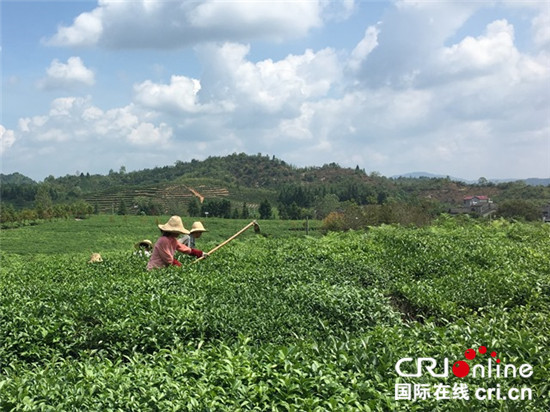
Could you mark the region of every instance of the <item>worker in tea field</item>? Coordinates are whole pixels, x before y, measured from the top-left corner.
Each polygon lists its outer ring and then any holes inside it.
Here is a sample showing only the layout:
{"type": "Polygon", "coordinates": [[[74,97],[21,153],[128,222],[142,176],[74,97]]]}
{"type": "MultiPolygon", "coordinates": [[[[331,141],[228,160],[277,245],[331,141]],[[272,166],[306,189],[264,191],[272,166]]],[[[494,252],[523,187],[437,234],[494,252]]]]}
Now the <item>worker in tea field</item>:
{"type": "Polygon", "coordinates": [[[188,230],[184,228],[182,220],[179,216],[172,216],[166,224],[158,225],[161,231],[161,235],[154,246],[152,254],[147,265],[147,270],[165,267],[173,265],[178,266],[183,266],[174,256],[176,250],[182,253],[194,256],[199,258],[207,255],[203,251],[185,246],[177,240],[178,236],[185,234],[189,234],[188,230]]]}
{"type": "Polygon", "coordinates": [[[104,261],[99,253],[93,253],[91,256],[90,261],[89,259],[88,263],[99,263],[104,261]]]}
{"type": "Polygon", "coordinates": [[[152,255],[153,244],[150,240],[146,239],[145,239],[135,244],[134,247],[136,250],[134,253],[134,255],[142,257],[146,257],[148,258],[152,255]]]}
{"type": "Polygon", "coordinates": [[[207,232],[203,225],[200,221],[195,221],[192,225],[189,233],[179,238],[179,242],[191,248],[195,248],[195,243],[197,239],[201,237],[202,233],[207,232]]]}

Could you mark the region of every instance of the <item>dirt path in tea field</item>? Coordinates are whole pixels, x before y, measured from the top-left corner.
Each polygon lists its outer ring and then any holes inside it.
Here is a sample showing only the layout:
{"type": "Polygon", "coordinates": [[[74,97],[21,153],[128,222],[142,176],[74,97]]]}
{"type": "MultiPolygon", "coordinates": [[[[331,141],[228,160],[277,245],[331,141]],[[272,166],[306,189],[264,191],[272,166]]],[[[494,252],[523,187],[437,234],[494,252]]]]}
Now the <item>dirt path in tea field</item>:
{"type": "Polygon", "coordinates": [[[202,204],[204,200],[204,196],[202,196],[199,192],[192,188],[187,186],[185,186],[188,190],[194,194],[199,200],[201,204],[202,204]]]}

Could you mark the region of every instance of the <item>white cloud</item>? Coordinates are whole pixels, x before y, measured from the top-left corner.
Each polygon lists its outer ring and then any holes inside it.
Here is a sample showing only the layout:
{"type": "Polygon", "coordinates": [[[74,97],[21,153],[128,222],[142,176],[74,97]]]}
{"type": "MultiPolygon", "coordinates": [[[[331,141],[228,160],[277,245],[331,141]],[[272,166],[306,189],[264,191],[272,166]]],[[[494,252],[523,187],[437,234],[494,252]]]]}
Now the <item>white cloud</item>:
{"type": "Polygon", "coordinates": [[[19,124],[20,133],[24,136],[38,142],[53,141],[89,143],[103,141],[111,144],[125,141],[131,144],[144,145],[161,145],[167,143],[172,135],[172,129],[162,122],[158,127],[150,122],[140,120],[148,117],[148,113],[144,113],[132,105],[105,111],[91,104],[91,98],[71,97],[54,99],[51,104],[48,115],[20,119],[19,124]]]}
{"type": "Polygon", "coordinates": [[[227,101],[218,101],[207,104],[202,104],[199,102],[198,95],[201,89],[201,84],[199,80],[184,76],[172,75],[169,85],[155,83],[150,80],[134,85],[134,101],[143,107],[163,113],[178,115],[188,113],[208,113],[229,112],[233,110],[233,104],[227,101]]]}
{"type": "Polygon", "coordinates": [[[172,75],[170,85],[162,85],[156,84],[149,80],[134,86],[135,100],[144,106],[163,111],[197,112],[199,108],[197,105],[197,94],[201,87],[198,80],[180,76],[172,75]]]}
{"type": "MultiPolygon", "coordinates": [[[[399,0],[395,2],[395,7],[389,9],[376,27],[378,31],[376,35],[377,46],[369,53],[368,58],[361,62],[359,74],[362,81],[366,83],[371,87],[383,86],[398,87],[410,87],[418,72],[424,68],[433,58],[433,54],[437,52],[475,12],[484,5],[480,2],[432,1],[399,0]]],[[[359,52],[364,45],[358,44],[355,54],[359,52]]],[[[360,63],[355,59],[355,63],[360,63]]]]}
{"type": "Polygon", "coordinates": [[[254,63],[246,59],[250,46],[231,43],[227,43],[221,46],[210,45],[199,49],[206,70],[200,95],[206,101],[232,101],[239,110],[252,110],[267,113],[278,113],[298,110],[301,103],[307,100],[320,98],[330,93],[334,85],[341,81],[342,68],[337,55],[332,49],[323,49],[316,53],[309,49],[300,55],[289,55],[284,59],[277,61],[269,59],[254,63]]]}
{"type": "Polygon", "coordinates": [[[308,140],[315,139],[311,129],[311,125],[315,114],[315,108],[308,104],[302,104],[300,116],[290,119],[283,119],[280,123],[276,134],[284,138],[288,138],[294,140],[308,140]]]}
{"type": "Polygon", "coordinates": [[[15,137],[14,132],[15,131],[7,129],[2,125],[0,125],[0,155],[7,151],[15,142],[16,141],[15,137]]]}
{"type": "Polygon", "coordinates": [[[349,61],[349,65],[352,70],[358,70],[361,64],[378,44],[377,38],[379,33],[379,29],[374,26],[369,26],[365,32],[365,36],[357,45],[353,50],[349,61]]]}
{"type": "MultiPolygon", "coordinates": [[[[544,108],[549,108],[550,96],[546,93],[541,93],[550,81],[550,69],[542,56],[530,56],[519,52],[514,43],[514,28],[503,19],[488,24],[485,34],[475,38],[467,37],[457,44],[441,49],[438,59],[433,62],[433,70],[424,70],[423,85],[429,85],[438,94],[440,116],[449,115],[468,120],[486,118],[502,124],[516,118],[523,113],[529,113],[532,118],[528,124],[543,128],[548,127],[545,121],[544,108]]],[[[523,123],[522,128],[530,127],[523,123]]],[[[503,136],[508,132],[503,130],[503,136]]]]}
{"type": "Polygon", "coordinates": [[[65,97],[63,98],[57,98],[51,103],[49,115],[51,117],[60,117],[58,116],[70,117],[76,107],[77,111],[81,105],[86,101],[82,98],[70,97],[65,97]]]}
{"type": "Polygon", "coordinates": [[[355,0],[341,0],[337,2],[332,0],[322,0],[320,4],[321,4],[323,12],[323,17],[328,21],[333,20],[338,21],[342,21],[348,19],[356,10],[357,6],[355,0]]]}
{"type": "Polygon", "coordinates": [[[534,33],[534,42],[539,48],[543,48],[547,50],[550,48],[550,9],[547,4],[546,7],[542,7],[540,13],[533,19],[532,24],[533,29],[534,33]]]}
{"type": "MultiPolygon", "coordinates": [[[[100,0],[97,10],[79,16],[71,27],[61,28],[50,42],[71,46],[93,45],[117,48],[172,48],[193,45],[201,67],[190,74],[185,63],[173,70],[173,59],[184,60],[165,50],[149,54],[143,50],[130,52],[125,56],[142,56],[151,70],[145,74],[136,69],[132,90],[114,90],[121,96],[133,91],[133,100],[107,106],[92,104],[92,97],[65,97],[54,100],[43,115],[19,118],[19,128],[5,141],[18,141],[10,150],[37,145],[37,153],[54,153],[59,146],[83,163],[84,152],[93,150],[106,170],[122,165],[140,168],[238,151],[271,153],[300,166],[335,162],[390,174],[420,169],[470,178],[536,175],[542,164],[550,164],[548,148],[550,95],[546,92],[549,81],[547,12],[532,18],[537,9],[532,6],[521,18],[532,23],[530,40],[524,39],[525,29],[507,8],[503,15],[494,12],[493,4],[473,1],[394,1],[394,7],[351,31],[358,37],[344,45],[344,37],[329,41],[341,48],[326,47],[329,40],[312,36],[330,19],[331,26],[365,3],[321,1],[288,2],[136,1],[100,0]],[[265,39],[280,40],[312,34],[289,46],[279,43],[272,58],[265,39]]],[[[70,62],[51,64],[49,80],[84,79],[70,69],[70,62]]],[[[98,85],[93,90],[103,102],[109,102],[98,85]]],[[[524,10],[516,1],[505,7],[524,10]]]]}
{"type": "Polygon", "coordinates": [[[132,129],[128,137],[128,141],[135,144],[142,145],[162,144],[166,142],[172,135],[172,131],[170,127],[163,123],[162,123],[157,127],[151,123],[140,123],[137,127],[132,129]]]}
{"type": "Polygon", "coordinates": [[[62,46],[79,46],[102,45],[114,48],[171,48],[184,47],[205,41],[244,41],[260,38],[280,41],[284,39],[303,36],[313,28],[322,26],[323,9],[331,6],[333,16],[337,9],[350,10],[353,6],[349,0],[337,7],[328,2],[316,0],[253,2],[207,0],[200,2],[181,0],[161,1],[139,0],[130,2],[115,0],[100,0],[97,8],[91,12],[83,13],[76,18],[71,26],[61,26],[55,35],[45,41],[47,45],[62,46]]]}
{"type": "Polygon", "coordinates": [[[224,34],[224,38],[249,38],[249,36],[269,38],[280,40],[284,38],[305,35],[310,28],[321,26],[320,16],[321,8],[318,1],[301,1],[239,2],[235,1],[223,2],[209,0],[200,3],[187,13],[187,19],[192,27],[211,30],[216,27],[224,34]]]}
{"type": "Polygon", "coordinates": [[[510,64],[517,60],[519,55],[514,46],[514,28],[504,20],[500,20],[490,23],[487,27],[486,34],[477,38],[467,37],[458,44],[443,49],[442,54],[442,59],[447,69],[455,73],[465,71],[485,71],[497,65],[501,65],[505,63],[510,64]]]}
{"type": "Polygon", "coordinates": [[[340,161],[346,161],[346,153],[356,153],[389,141],[406,133],[412,141],[428,119],[434,105],[432,93],[427,91],[406,90],[398,92],[387,88],[386,89],[353,91],[338,98],[329,98],[302,104],[300,115],[292,119],[285,119],[280,122],[278,129],[274,131],[273,136],[278,136],[277,142],[285,141],[290,144],[296,144],[299,140],[308,145],[307,140],[315,140],[320,143],[314,149],[328,159],[332,156],[338,156],[340,161]]]}
{"type": "Polygon", "coordinates": [[[100,38],[103,32],[103,26],[102,22],[103,14],[103,9],[100,7],[91,12],[83,13],[76,17],[72,26],[67,27],[63,26],[59,27],[57,33],[49,39],[42,40],[45,44],[53,46],[91,46],[96,44],[100,38]]]}
{"type": "Polygon", "coordinates": [[[70,57],[66,64],[54,59],[46,71],[47,76],[39,82],[39,87],[46,89],[58,89],[69,88],[80,85],[92,86],[95,82],[95,76],[93,71],[85,67],[82,61],[79,57],[70,57]]]}

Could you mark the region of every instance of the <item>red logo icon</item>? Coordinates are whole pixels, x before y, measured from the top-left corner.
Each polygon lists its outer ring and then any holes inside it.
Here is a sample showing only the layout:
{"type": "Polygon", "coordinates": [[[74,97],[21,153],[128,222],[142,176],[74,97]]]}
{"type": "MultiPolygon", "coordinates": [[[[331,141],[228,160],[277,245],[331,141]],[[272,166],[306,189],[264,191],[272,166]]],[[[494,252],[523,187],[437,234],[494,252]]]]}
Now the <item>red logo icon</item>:
{"type": "MultiPolygon", "coordinates": [[[[468,375],[470,371],[470,367],[466,361],[457,361],[453,363],[452,370],[453,374],[459,378],[463,378],[468,375]]],[[[464,355],[467,360],[471,360],[475,359],[476,355],[476,351],[471,348],[465,351],[464,355]]],[[[478,349],[478,353],[481,355],[487,353],[487,348],[484,346],[480,346],[478,349]]],[[[497,354],[494,350],[490,354],[491,358],[496,358],[497,354]]],[[[500,359],[496,359],[496,363],[500,363],[500,359]]]]}

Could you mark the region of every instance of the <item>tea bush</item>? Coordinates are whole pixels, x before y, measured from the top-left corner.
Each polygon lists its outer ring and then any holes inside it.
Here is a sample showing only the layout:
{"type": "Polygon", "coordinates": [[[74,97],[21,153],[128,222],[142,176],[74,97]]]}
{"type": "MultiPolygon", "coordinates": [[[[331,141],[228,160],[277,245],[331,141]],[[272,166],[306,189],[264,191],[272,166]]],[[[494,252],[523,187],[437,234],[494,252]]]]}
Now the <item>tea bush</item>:
{"type": "Polygon", "coordinates": [[[88,265],[88,252],[26,255],[0,253],[0,410],[301,410],[375,411],[398,410],[518,410],[535,411],[548,410],[550,279],[550,226],[503,222],[458,224],[444,219],[433,226],[417,229],[388,226],[374,227],[365,232],[331,233],[323,237],[250,237],[235,242],[200,263],[182,255],[184,266],[145,272],[146,261],[120,249],[102,254],[104,262],[88,265]],[[463,360],[465,349],[483,345],[497,352],[504,364],[532,364],[533,374],[528,380],[520,377],[482,379],[467,377],[472,387],[531,388],[532,400],[425,399],[413,401],[395,400],[396,383],[452,384],[463,381],[453,375],[438,379],[427,375],[414,379],[399,377],[394,366],[400,358],[432,357],[438,359],[463,360]]]}

